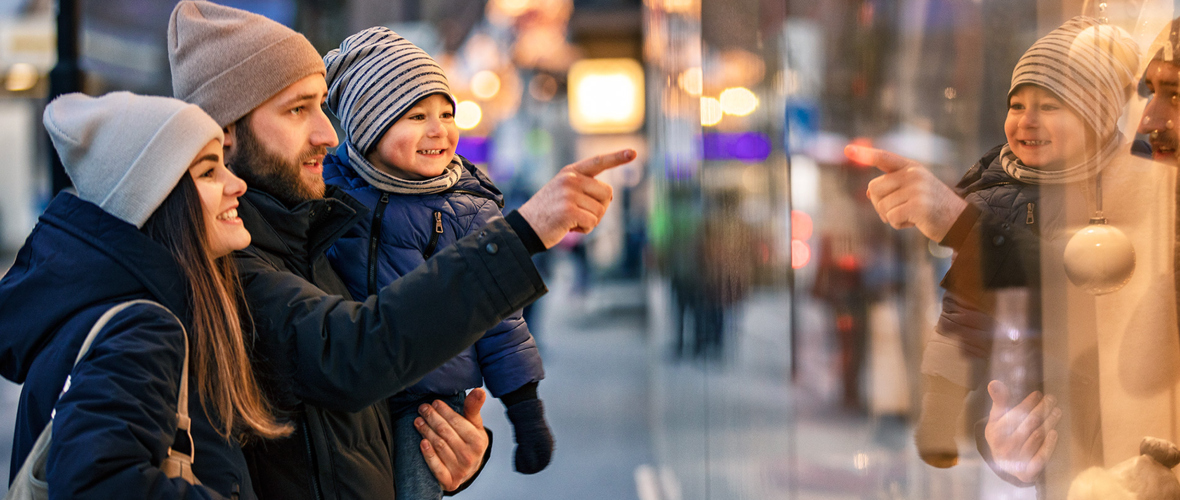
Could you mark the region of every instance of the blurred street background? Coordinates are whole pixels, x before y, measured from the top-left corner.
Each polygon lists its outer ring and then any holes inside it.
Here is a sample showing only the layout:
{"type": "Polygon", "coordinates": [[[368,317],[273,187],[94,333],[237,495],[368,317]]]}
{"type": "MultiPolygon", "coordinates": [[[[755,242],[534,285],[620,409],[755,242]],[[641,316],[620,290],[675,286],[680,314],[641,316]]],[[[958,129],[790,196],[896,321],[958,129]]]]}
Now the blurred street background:
{"type": "MultiPolygon", "coordinates": [[[[951,185],[985,151],[1001,142],[1010,71],[1031,41],[1076,13],[1100,14],[1129,31],[1145,48],[1173,12],[1173,0],[1102,1],[1063,0],[223,0],[224,4],[261,13],[304,33],[323,54],[360,29],[385,24],[432,54],[446,70],[458,104],[459,152],[489,173],[514,209],[563,166],[576,159],[629,146],[639,152],[638,160],[604,175],[615,188],[615,203],[593,234],[572,236],[536,259],[552,291],[527,313],[548,373],[539,389],[558,443],[550,468],[530,477],[512,471],[512,434],[499,401],[489,400],[482,414],[495,435],[492,463],[462,498],[499,499],[1012,499],[1037,498],[1034,490],[1007,486],[981,461],[967,422],[958,428],[959,462],[950,469],[935,469],[918,459],[912,432],[919,405],[921,352],[940,310],[939,282],[952,255],[912,230],[896,231],[880,223],[864,194],[876,171],[848,163],[841,151],[848,142],[878,146],[918,159],[951,185]]],[[[0,0],[0,196],[0,269],[6,269],[47,203],[69,181],[55,169],[40,115],[50,95],[61,91],[172,93],[164,38],[171,0],[0,0]]],[[[0,379],[0,470],[6,471],[19,386],[0,379]]]]}

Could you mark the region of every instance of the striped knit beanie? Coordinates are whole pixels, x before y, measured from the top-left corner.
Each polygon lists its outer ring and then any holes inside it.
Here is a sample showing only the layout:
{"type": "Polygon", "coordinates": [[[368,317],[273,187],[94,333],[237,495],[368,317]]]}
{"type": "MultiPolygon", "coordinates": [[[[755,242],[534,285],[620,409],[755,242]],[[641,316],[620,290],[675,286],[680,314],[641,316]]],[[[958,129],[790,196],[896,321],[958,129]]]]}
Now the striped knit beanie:
{"type": "Polygon", "coordinates": [[[443,94],[455,105],[445,74],[440,65],[423,50],[386,27],[373,27],[348,37],[338,49],[334,49],[322,58],[326,66],[328,87],[327,106],[339,119],[346,135],[346,141],[362,154],[369,153],[387,129],[407,110],[422,98],[432,94],[443,94]]]}
{"type": "Polygon", "coordinates": [[[290,85],[308,76],[326,72],[318,52],[304,36],[277,22],[260,15],[210,2],[183,0],[176,5],[169,20],[168,33],[168,50],[174,97],[198,105],[207,112],[223,127],[238,120],[290,85]]]}
{"type": "Polygon", "coordinates": [[[1115,26],[1101,24],[1097,19],[1080,16],[1071,19],[1036,42],[1024,53],[1013,72],[1009,94],[1009,100],[1021,85],[1036,85],[1052,93],[1073,110],[1096,135],[1098,153],[1081,165],[1068,165],[1065,169],[1051,172],[1025,167],[1005,147],[1005,171],[1022,181],[1055,183],[1070,182],[1086,178],[1099,171],[1123,140],[1118,128],[1118,120],[1122,115],[1137,71],[1138,47],[1126,32],[1115,26]]]}

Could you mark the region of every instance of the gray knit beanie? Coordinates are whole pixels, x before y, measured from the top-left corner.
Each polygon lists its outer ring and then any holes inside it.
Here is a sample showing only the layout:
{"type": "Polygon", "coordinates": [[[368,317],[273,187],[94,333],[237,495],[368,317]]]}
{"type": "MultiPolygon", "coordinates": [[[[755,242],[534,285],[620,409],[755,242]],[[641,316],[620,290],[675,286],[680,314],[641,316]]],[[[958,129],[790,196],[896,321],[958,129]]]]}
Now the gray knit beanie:
{"type": "Polygon", "coordinates": [[[73,182],[80,198],[95,204],[112,215],[140,228],[175,187],[198,153],[212,140],[223,141],[222,128],[199,107],[173,98],[137,95],[126,92],[115,92],[96,98],[78,93],[64,95],[52,101],[45,109],[43,122],[70,178],[73,182]]]}
{"type": "Polygon", "coordinates": [[[1009,97],[1023,84],[1035,84],[1053,93],[1078,114],[1087,125],[1097,134],[1099,141],[1104,141],[1117,131],[1117,122],[1127,102],[1129,85],[1136,77],[1139,50],[1134,41],[1119,28],[1101,23],[1093,18],[1076,16],[1034,43],[1020,59],[1013,73],[1009,97]]]}
{"type": "Polygon", "coordinates": [[[168,52],[175,97],[200,106],[223,127],[236,121],[291,84],[310,75],[325,72],[324,64],[317,51],[304,36],[279,23],[260,15],[210,2],[183,0],[176,5],[171,15],[168,28],[168,52]]]}
{"type": "Polygon", "coordinates": [[[360,154],[367,154],[389,127],[408,109],[421,99],[432,94],[443,94],[455,105],[445,74],[440,65],[423,50],[386,27],[373,27],[348,37],[338,49],[333,49],[323,59],[327,69],[326,79],[328,86],[327,107],[339,118],[347,140],[360,154]]]}

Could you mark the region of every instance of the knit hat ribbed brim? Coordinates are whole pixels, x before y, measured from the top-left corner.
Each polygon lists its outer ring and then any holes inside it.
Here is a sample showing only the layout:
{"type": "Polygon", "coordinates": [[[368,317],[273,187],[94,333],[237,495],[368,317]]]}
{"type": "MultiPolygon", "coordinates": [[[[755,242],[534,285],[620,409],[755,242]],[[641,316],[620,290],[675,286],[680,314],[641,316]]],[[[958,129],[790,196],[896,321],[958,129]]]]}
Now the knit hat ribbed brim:
{"type": "Polygon", "coordinates": [[[138,227],[143,225],[175,187],[199,152],[212,140],[224,141],[222,128],[199,107],[173,98],[137,95],[127,92],[115,92],[96,98],[78,93],[63,95],[46,106],[43,122],[70,178],[73,182],[80,198],[95,204],[112,215],[138,227]]]}
{"type": "Polygon", "coordinates": [[[1013,73],[1009,97],[1023,84],[1037,85],[1053,93],[1078,114],[1082,119],[1098,136],[1099,141],[1105,141],[1117,132],[1117,122],[1123,112],[1128,96],[1127,90],[1137,71],[1138,47],[1126,32],[1115,26],[1102,24],[1095,19],[1078,15],[1033,44],[1020,59],[1013,73]]]}
{"type": "Polygon", "coordinates": [[[174,97],[198,105],[207,112],[223,127],[236,121],[288,86],[310,75],[325,72],[323,61],[316,50],[304,36],[279,23],[260,15],[210,2],[185,0],[178,3],[172,13],[168,28],[168,52],[173,84],[174,97]]]}
{"type": "Polygon", "coordinates": [[[420,99],[433,94],[443,94],[455,105],[445,74],[440,65],[423,50],[386,27],[373,27],[348,37],[341,45],[324,56],[328,86],[327,107],[339,118],[347,140],[362,154],[367,154],[389,127],[420,99]]]}

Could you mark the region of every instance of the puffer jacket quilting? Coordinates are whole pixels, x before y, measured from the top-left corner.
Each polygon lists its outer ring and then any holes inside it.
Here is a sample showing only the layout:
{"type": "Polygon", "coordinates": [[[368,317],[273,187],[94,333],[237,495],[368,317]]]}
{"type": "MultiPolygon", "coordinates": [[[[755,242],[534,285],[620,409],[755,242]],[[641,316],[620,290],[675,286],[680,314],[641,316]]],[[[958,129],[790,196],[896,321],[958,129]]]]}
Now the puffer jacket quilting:
{"type": "MultiPolygon", "coordinates": [[[[502,195],[489,179],[472,164],[461,157],[464,168],[459,182],[447,192],[428,195],[389,195],[370,185],[347,164],[347,159],[330,154],[324,161],[324,177],[328,185],[338,187],[371,210],[383,205],[378,234],[373,235],[373,225],[377,217],[367,217],[341,237],[328,252],[328,258],[354,297],[369,294],[371,263],[376,271],[372,281],[378,288],[407,274],[426,262],[431,253],[454,244],[457,240],[483,227],[493,220],[501,218],[502,195]],[[370,250],[376,235],[377,259],[370,263],[370,250]]],[[[474,345],[429,374],[407,390],[407,394],[450,394],[486,384],[493,396],[498,397],[544,377],[542,363],[534,340],[519,310],[490,330],[474,345]]]]}

